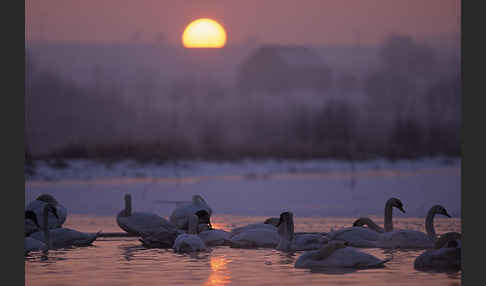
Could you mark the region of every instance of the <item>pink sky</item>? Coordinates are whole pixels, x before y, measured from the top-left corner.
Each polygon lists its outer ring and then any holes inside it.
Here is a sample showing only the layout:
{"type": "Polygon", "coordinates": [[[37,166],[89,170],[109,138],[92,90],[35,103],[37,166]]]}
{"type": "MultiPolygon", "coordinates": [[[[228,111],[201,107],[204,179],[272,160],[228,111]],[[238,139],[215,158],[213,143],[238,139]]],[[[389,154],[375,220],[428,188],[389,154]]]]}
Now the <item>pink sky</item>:
{"type": "Polygon", "coordinates": [[[412,35],[420,39],[460,33],[461,5],[460,0],[262,0],[108,0],[78,0],[74,1],[54,0],[26,0],[26,24],[25,31],[27,40],[38,40],[76,42],[131,42],[139,31],[138,41],[153,42],[161,32],[170,44],[180,44],[183,30],[190,21],[202,17],[209,17],[221,23],[228,33],[228,44],[236,44],[247,41],[250,36],[261,42],[293,44],[332,44],[355,43],[359,37],[360,43],[377,43],[390,33],[394,32],[412,35]]]}

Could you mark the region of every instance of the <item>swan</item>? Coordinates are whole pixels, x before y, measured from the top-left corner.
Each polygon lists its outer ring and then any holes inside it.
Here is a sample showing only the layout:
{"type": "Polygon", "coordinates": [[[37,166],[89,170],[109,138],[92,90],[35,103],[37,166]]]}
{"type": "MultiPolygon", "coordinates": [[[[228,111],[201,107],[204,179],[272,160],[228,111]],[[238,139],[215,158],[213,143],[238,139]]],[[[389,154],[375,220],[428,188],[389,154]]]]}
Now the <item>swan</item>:
{"type": "Polygon", "coordinates": [[[142,212],[132,212],[131,194],[127,194],[124,196],[125,204],[125,209],[119,212],[117,216],[117,223],[119,227],[128,233],[137,235],[141,235],[143,233],[146,235],[157,231],[161,228],[169,228],[173,226],[170,222],[154,213],[142,212]]]}
{"type": "Polygon", "coordinates": [[[288,251],[292,251],[311,250],[318,249],[324,244],[328,242],[328,241],[323,235],[319,234],[300,234],[296,235],[294,232],[293,213],[291,212],[283,212],[280,216],[278,227],[278,233],[280,237],[279,243],[276,247],[277,250],[288,251]]]}
{"type": "Polygon", "coordinates": [[[180,229],[188,229],[188,218],[193,215],[200,211],[204,211],[208,214],[208,218],[201,219],[201,223],[205,222],[209,223],[209,219],[212,213],[212,210],[203,198],[199,195],[194,195],[191,202],[186,202],[179,204],[169,217],[170,222],[180,229]]]}
{"type": "Polygon", "coordinates": [[[25,211],[25,235],[26,237],[35,232],[39,230],[40,226],[39,226],[35,212],[31,211],[27,210],[29,211],[25,211]]]}
{"type": "MultiPolygon", "coordinates": [[[[25,237],[24,242],[24,255],[27,255],[29,252],[42,250],[44,252],[48,252],[48,246],[50,243],[48,227],[47,228],[48,223],[47,222],[43,224],[44,235],[46,243],[44,242],[29,236],[25,237]]],[[[29,234],[33,233],[40,228],[36,215],[33,211],[25,211],[25,221],[33,223],[31,224],[26,223],[26,227],[28,226],[28,231],[26,230],[26,236],[29,231],[29,234]],[[29,230],[35,230],[32,232],[29,230]]],[[[47,204],[44,208],[43,213],[44,211],[44,218],[48,218],[48,212],[51,211],[57,218],[57,212],[55,208],[51,204],[47,204]]]]}
{"type": "MultiPolygon", "coordinates": [[[[347,241],[351,246],[358,247],[376,247],[376,243],[381,239],[381,233],[373,229],[373,227],[378,225],[371,220],[372,219],[366,218],[365,220],[369,226],[371,225],[372,227],[366,228],[358,226],[349,227],[330,232],[326,235],[329,240],[340,240],[347,241]]],[[[403,203],[399,199],[391,197],[393,198],[388,199],[385,205],[385,209],[384,213],[385,215],[384,220],[385,232],[393,231],[393,224],[392,220],[393,208],[394,207],[405,213],[405,211],[403,208],[403,203]]],[[[359,225],[363,220],[358,220],[359,225]]]]}
{"type": "Polygon", "coordinates": [[[280,220],[280,218],[276,217],[271,217],[267,219],[264,222],[264,224],[268,224],[272,225],[277,226],[280,220]]]}
{"type": "MultiPolygon", "coordinates": [[[[44,205],[49,203],[53,205],[56,209],[58,217],[57,219],[52,213],[49,214],[48,221],[49,228],[57,228],[62,227],[66,219],[67,215],[67,209],[56,200],[52,195],[48,194],[42,194],[26,206],[25,211],[33,211],[37,217],[41,217],[42,215],[44,205]]],[[[39,222],[40,228],[42,228],[44,222],[43,220],[39,222]]]]}
{"type": "Polygon", "coordinates": [[[48,226],[48,210],[56,207],[50,203],[44,204],[43,213],[43,218],[44,222],[43,231],[37,231],[29,235],[31,238],[35,239],[47,244],[49,249],[54,248],[59,248],[73,246],[83,246],[90,245],[99,236],[100,232],[96,233],[85,233],[77,231],[72,229],[66,228],[60,228],[48,229],[44,226],[48,226]]]}
{"type": "Polygon", "coordinates": [[[449,240],[443,242],[445,243],[442,247],[428,250],[423,253],[415,259],[414,264],[414,268],[418,270],[461,270],[461,240],[452,238],[449,240]]]}
{"type": "Polygon", "coordinates": [[[301,255],[296,261],[294,265],[295,268],[317,268],[321,267],[338,268],[374,268],[383,267],[386,262],[390,261],[390,259],[382,260],[372,255],[360,251],[352,247],[348,247],[348,243],[344,241],[339,241],[335,240],[323,245],[320,249],[306,252],[301,255]]]}
{"type": "Polygon", "coordinates": [[[185,253],[202,251],[206,251],[207,247],[201,238],[197,235],[198,229],[199,218],[197,215],[193,215],[188,218],[188,233],[183,233],[177,236],[174,243],[173,248],[176,253],[185,253]]]}
{"type": "Polygon", "coordinates": [[[211,229],[203,231],[199,232],[199,237],[204,241],[205,245],[210,246],[214,246],[229,245],[231,244],[230,239],[230,233],[226,231],[218,229],[211,229]]]}
{"type": "Polygon", "coordinates": [[[360,217],[353,223],[353,227],[361,227],[366,225],[370,229],[377,232],[381,233],[385,232],[384,229],[379,226],[370,219],[371,218],[365,217],[360,217]]]}
{"type": "Polygon", "coordinates": [[[379,240],[376,245],[380,248],[406,248],[425,249],[434,248],[437,237],[434,227],[433,222],[435,214],[441,214],[450,218],[451,217],[443,206],[439,205],[434,205],[428,212],[425,221],[426,233],[414,230],[396,230],[388,232],[382,233],[379,240]]]}

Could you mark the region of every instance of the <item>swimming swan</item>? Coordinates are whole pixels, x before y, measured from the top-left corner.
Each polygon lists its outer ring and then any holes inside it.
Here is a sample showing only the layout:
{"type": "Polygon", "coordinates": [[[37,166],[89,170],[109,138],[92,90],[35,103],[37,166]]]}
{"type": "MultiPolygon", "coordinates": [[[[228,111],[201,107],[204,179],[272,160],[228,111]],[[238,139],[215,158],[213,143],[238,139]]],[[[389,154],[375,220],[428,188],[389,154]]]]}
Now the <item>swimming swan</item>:
{"type": "Polygon", "coordinates": [[[324,267],[333,268],[375,268],[384,267],[384,264],[391,259],[382,260],[372,255],[360,251],[352,247],[348,247],[349,243],[342,241],[331,241],[324,245],[318,250],[309,251],[302,254],[296,261],[294,265],[295,268],[320,268],[324,267]]]}
{"type": "MultiPolygon", "coordinates": [[[[100,233],[86,233],[67,228],[56,228],[47,230],[44,226],[44,231],[38,231],[31,234],[30,237],[38,240],[43,242],[47,244],[49,249],[54,248],[60,248],[74,246],[84,246],[91,245],[92,242],[96,240],[100,233]]],[[[48,210],[54,207],[50,204],[44,204],[43,219],[46,224],[47,223],[48,217],[48,210]]]]}
{"type": "Polygon", "coordinates": [[[205,245],[210,246],[216,246],[229,245],[231,244],[230,237],[230,233],[226,231],[218,229],[208,229],[210,230],[206,230],[199,233],[199,237],[204,241],[205,245]]]}
{"type": "Polygon", "coordinates": [[[175,227],[170,222],[154,213],[142,212],[132,212],[131,194],[127,194],[124,196],[125,204],[125,209],[119,212],[117,216],[117,223],[119,227],[128,233],[138,235],[142,235],[142,232],[146,236],[149,234],[160,231],[160,228],[168,228],[175,227]]]}
{"type": "MultiPolygon", "coordinates": [[[[67,215],[67,209],[56,200],[52,195],[46,194],[42,194],[26,206],[25,211],[33,211],[37,217],[42,217],[44,205],[49,203],[55,207],[58,216],[57,218],[51,213],[49,213],[48,222],[49,228],[57,228],[62,227],[66,219],[67,215]]],[[[43,228],[44,219],[38,222],[41,229],[43,228]]]]}
{"type": "Polygon", "coordinates": [[[212,214],[212,210],[203,198],[199,195],[194,195],[191,202],[186,202],[178,205],[172,213],[169,218],[170,222],[180,229],[188,229],[188,218],[195,214],[199,211],[203,210],[207,212],[208,216],[207,218],[201,218],[199,223],[209,223],[209,219],[212,214]]]}
{"type": "Polygon", "coordinates": [[[461,240],[457,239],[452,239],[447,241],[444,246],[437,249],[428,250],[423,253],[415,259],[414,264],[414,268],[418,270],[434,270],[438,271],[443,270],[461,270],[461,240]]]}
{"type": "MultiPolygon", "coordinates": [[[[373,225],[369,228],[366,228],[358,226],[349,227],[330,232],[326,235],[329,240],[340,240],[347,241],[351,246],[358,247],[376,247],[376,243],[381,239],[381,232],[374,230],[372,227],[378,225],[368,218],[365,220],[369,225],[373,225]]],[[[385,205],[384,218],[385,232],[393,231],[393,223],[392,219],[393,211],[393,207],[398,208],[401,212],[405,213],[402,202],[396,198],[390,198],[385,205]]]]}
{"type": "Polygon", "coordinates": [[[434,245],[437,239],[437,236],[434,227],[433,222],[435,214],[441,214],[448,217],[451,217],[447,212],[445,208],[439,205],[434,205],[428,212],[425,221],[426,233],[414,230],[395,230],[390,232],[386,232],[380,235],[380,239],[377,243],[377,247],[384,248],[408,248],[423,249],[434,248],[434,245]]]}
{"type": "Polygon", "coordinates": [[[206,251],[207,248],[202,239],[197,235],[199,218],[197,215],[193,215],[188,218],[188,233],[184,233],[177,236],[174,243],[173,248],[175,252],[180,253],[187,253],[201,251],[206,251]]]}
{"type": "Polygon", "coordinates": [[[278,227],[278,233],[280,237],[278,245],[276,247],[277,250],[287,251],[291,251],[312,250],[321,248],[323,244],[327,243],[328,241],[323,235],[319,234],[300,234],[296,235],[294,232],[293,212],[283,212],[280,216],[278,227]]]}
{"type": "MultiPolygon", "coordinates": [[[[44,242],[29,236],[25,237],[24,242],[24,255],[27,255],[29,252],[42,250],[43,252],[47,252],[49,248],[48,245],[50,244],[49,233],[47,226],[48,224],[46,221],[43,225],[43,229],[46,243],[44,242]]],[[[33,233],[40,228],[38,222],[35,212],[29,210],[25,212],[25,220],[30,222],[36,227],[34,232],[29,233],[33,233]]],[[[55,208],[51,204],[47,204],[44,208],[44,220],[47,220],[49,211],[53,212],[53,216],[57,217],[57,213],[55,208]]],[[[30,225],[26,223],[26,226],[29,225],[29,229],[34,229],[30,225]]],[[[26,232],[27,234],[27,229],[26,232]]]]}
{"type": "Polygon", "coordinates": [[[250,230],[259,229],[263,229],[275,232],[277,232],[277,227],[272,224],[262,223],[253,223],[255,224],[250,224],[240,227],[235,228],[231,230],[230,234],[230,238],[231,238],[243,232],[250,230]]]}
{"type": "Polygon", "coordinates": [[[365,217],[360,217],[353,223],[353,227],[362,227],[366,226],[370,229],[377,232],[381,233],[385,232],[384,229],[379,226],[370,219],[371,218],[365,217]]]}

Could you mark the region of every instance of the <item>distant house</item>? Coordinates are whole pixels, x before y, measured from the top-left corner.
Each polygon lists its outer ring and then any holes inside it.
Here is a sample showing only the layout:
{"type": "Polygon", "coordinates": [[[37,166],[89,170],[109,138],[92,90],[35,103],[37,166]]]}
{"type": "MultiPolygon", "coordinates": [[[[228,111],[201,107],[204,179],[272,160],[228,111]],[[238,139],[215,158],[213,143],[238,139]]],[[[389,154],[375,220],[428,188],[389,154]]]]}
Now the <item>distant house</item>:
{"type": "Polygon", "coordinates": [[[318,55],[309,48],[300,46],[291,46],[268,45],[258,48],[252,53],[240,64],[238,72],[238,86],[241,92],[252,92],[257,91],[271,93],[278,93],[295,89],[305,88],[318,90],[328,88],[331,82],[331,71],[329,67],[322,62],[318,55]]]}

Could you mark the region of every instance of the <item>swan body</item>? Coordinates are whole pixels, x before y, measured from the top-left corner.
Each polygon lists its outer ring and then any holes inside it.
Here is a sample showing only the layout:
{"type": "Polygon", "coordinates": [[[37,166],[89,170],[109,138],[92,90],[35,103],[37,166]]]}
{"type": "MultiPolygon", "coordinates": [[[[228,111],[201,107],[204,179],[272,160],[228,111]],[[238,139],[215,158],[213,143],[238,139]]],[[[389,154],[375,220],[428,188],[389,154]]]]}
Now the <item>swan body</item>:
{"type": "Polygon", "coordinates": [[[380,239],[380,233],[377,232],[368,228],[360,227],[349,227],[341,229],[328,233],[326,237],[330,240],[342,240],[348,242],[352,247],[372,248],[377,246],[377,243],[380,239]]]}
{"type": "Polygon", "coordinates": [[[206,230],[199,233],[199,236],[207,246],[213,246],[230,245],[230,233],[226,231],[217,229],[213,229],[209,230],[206,230]]]}
{"type": "Polygon", "coordinates": [[[280,216],[278,224],[279,243],[277,244],[276,249],[284,251],[294,251],[309,250],[318,249],[324,244],[328,242],[327,238],[320,234],[301,234],[297,235],[294,233],[293,212],[283,212],[280,216]]]}
{"type": "Polygon", "coordinates": [[[438,249],[431,249],[426,251],[416,258],[414,262],[414,268],[420,270],[451,270],[449,269],[460,270],[461,268],[461,245],[460,240],[450,240],[445,246],[438,249]]]}
{"type": "Polygon", "coordinates": [[[137,235],[146,234],[152,233],[160,231],[160,228],[166,228],[171,227],[172,224],[170,222],[154,213],[142,212],[132,212],[131,199],[131,195],[126,193],[125,198],[125,209],[119,212],[117,216],[117,223],[119,227],[128,233],[137,235]]]}
{"type": "MultiPolygon", "coordinates": [[[[381,228],[369,218],[361,218],[354,222],[353,227],[349,227],[330,232],[326,235],[329,240],[342,240],[348,242],[350,246],[357,247],[377,247],[378,242],[381,238],[381,228]],[[359,225],[364,225],[365,223],[369,225],[369,228],[362,227],[359,225]]],[[[385,226],[384,233],[393,231],[392,213],[394,207],[405,213],[402,202],[396,198],[390,198],[385,205],[385,226]]]]}
{"type": "Polygon", "coordinates": [[[198,226],[199,218],[197,215],[193,215],[188,218],[188,233],[184,233],[177,236],[174,243],[173,248],[175,252],[180,253],[186,253],[202,251],[206,251],[207,248],[204,242],[197,233],[198,231],[198,226]]]}
{"type": "Polygon", "coordinates": [[[25,237],[24,248],[24,253],[26,256],[29,252],[34,251],[46,251],[47,249],[47,245],[43,242],[39,240],[35,239],[31,237],[25,237]]]}
{"type": "Polygon", "coordinates": [[[301,255],[296,261],[294,265],[295,268],[320,268],[324,267],[329,268],[374,268],[383,267],[388,260],[382,260],[372,255],[360,251],[352,247],[347,247],[347,242],[336,241],[332,241],[323,246],[318,250],[308,251],[301,255]]]}
{"type": "MultiPolygon", "coordinates": [[[[55,207],[52,203],[48,203],[44,205],[42,211],[44,220],[43,223],[43,239],[37,239],[33,237],[29,236],[25,237],[24,242],[24,255],[26,255],[32,251],[37,251],[41,250],[46,254],[51,243],[48,225],[48,215],[50,210],[56,219],[58,218],[57,212],[55,207]]],[[[26,235],[31,235],[39,232],[40,227],[38,222],[36,213],[28,209],[25,213],[26,229],[25,231],[26,235]]]]}
{"type": "MultiPolygon", "coordinates": [[[[90,245],[96,240],[100,233],[86,233],[71,229],[67,228],[57,228],[53,229],[50,229],[49,232],[51,243],[51,248],[60,248],[74,246],[85,246],[90,245]]],[[[29,236],[40,241],[46,243],[45,236],[43,232],[38,231],[38,232],[33,233],[29,236]]]]}
{"type": "MultiPolygon", "coordinates": [[[[56,218],[52,212],[49,212],[48,219],[48,225],[50,229],[62,227],[66,219],[67,215],[67,210],[64,206],[57,202],[57,200],[52,196],[48,194],[43,194],[38,197],[26,206],[25,211],[33,211],[38,217],[42,217],[43,213],[44,206],[47,204],[51,204],[56,208],[56,212],[58,217],[56,218]]],[[[42,230],[44,221],[40,219],[39,226],[42,230]]]]}
{"type": "Polygon", "coordinates": [[[236,248],[249,248],[268,247],[275,248],[279,242],[280,237],[276,230],[263,228],[256,227],[258,228],[250,228],[235,235],[230,238],[231,247],[236,248]]]}
{"type": "Polygon", "coordinates": [[[200,211],[205,211],[208,215],[207,219],[209,222],[209,218],[212,214],[212,210],[203,198],[199,195],[194,195],[191,202],[183,203],[177,206],[170,216],[169,219],[170,222],[180,229],[188,229],[188,222],[190,217],[200,211]]]}
{"type": "Polygon", "coordinates": [[[277,232],[277,227],[271,224],[261,223],[254,223],[256,224],[251,224],[233,229],[231,230],[230,234],[230,238],[231,238],[241,233],[249,230],[260,229],[277,232]]]}

